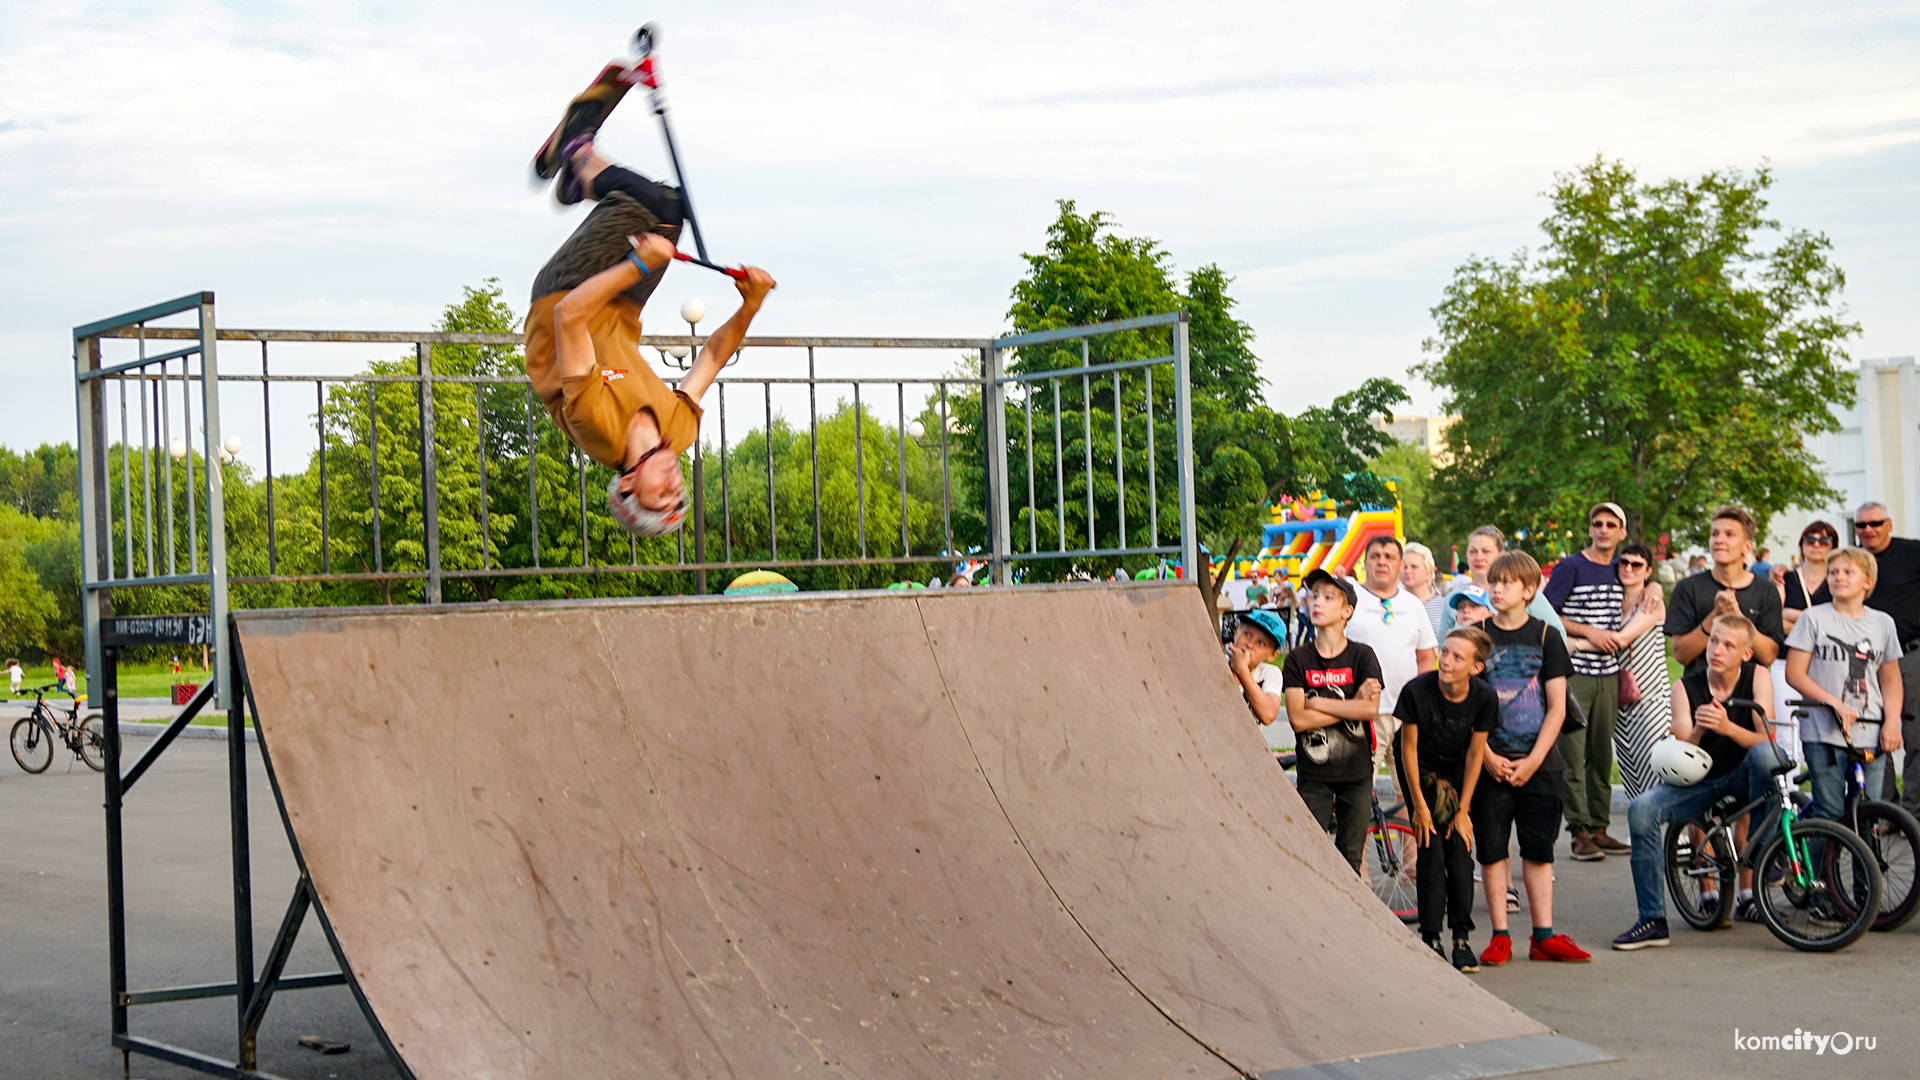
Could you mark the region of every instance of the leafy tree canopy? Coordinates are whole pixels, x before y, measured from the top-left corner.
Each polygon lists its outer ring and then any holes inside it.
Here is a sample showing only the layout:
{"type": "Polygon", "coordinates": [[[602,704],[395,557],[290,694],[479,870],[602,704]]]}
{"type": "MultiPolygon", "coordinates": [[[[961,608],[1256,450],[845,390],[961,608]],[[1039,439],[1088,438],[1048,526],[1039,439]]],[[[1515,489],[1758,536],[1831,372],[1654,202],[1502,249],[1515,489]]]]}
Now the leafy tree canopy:
{"type": "MultiPolygon", "coordinates": [[[[1232,281],[1216,264],[1204,265],[1178,281],[1169,255],[1153,239],[1120,237],[1105,212],[1081,214],[1071,200],[1062,200],[1041,253],[1024,255],[1029,273],[1013,288],[1009,317],[1017,334],[1182,310],[1188,311],[1197,507],[1203,542],[1220,549],[1237,537],[1256,536],[1269,499],[1319,488],[1342,500],[1379,501],[1387,494],[1365,464],[1391,442],[1369,422],[1409,397],[1390,379],[1373,379],[1332,403],[1289,418],[1266,405],[1251,326],[1233,316],[1232,281]]],[[[1089,519],[1100,546],[1111,546],[1121,527],[1119,490],[1125,487],[1126,541],[1135,546],[1148,543],[1150,494],[1164,509],[1174,506],[1172,394],[1168,369],[1158,368],[1153,386],[1154,491],[1147,491],[1146,430],[1149,418],[1145,385],[1126,377],[1117,402],[1111,382],[1082,391],[1074,380],[1064,380],[1057,394],[1049,383],[1033,383],[1035,505],[1025,510],[1017,497],[1015,532],[1039,533],[1042,547],[1086,542],[1089,519]],[[1056,471],[1052,443],[1054,407],[1061,408],[1063,468],[1056,471]],[[1067,504],[1081,512],[1060,518],[1054,487],[1058,476],[1067,504]],[[1119,415],[1121,462],[1115,463],[1116,410],[1119,415]],[[1084,469],[1090,430],[1094,470],[1084,469]]],[[[1091,339],[1086,356],[1096,362],[1164,355],[1169,347],[1164,332],[1136,332],[1091,339]]],[[[1018,374],[1079,366],[1082,348],[1077,342],[1022,350],[1007,365],[1018,374]]],[[[1011,487],[1025,494],[1025,409],[1009,421],[1011,487]]],[[[1173,534],[1163,510],[1161,536],[1173,534]]]]}
{"type": "Polygon", "coordinates": [[[1447,434],[1453,462],[1434,475],[1434,517],[1456,538],[1485,521],[1558,539],[1562,548],[1584,545],[1583,513],[1592,502],[1606,498],[1623,504],[1636,537],[1703,539],[1712,507],[1728,500],[1747,506],[1762,521],[1790,505],[1811,505],[1834,498],[1806,444],[1808,436],[1837,429],[1833,407],[1851,405],[1856,395],[1841,342],[1858,331],[1838,302],[1845,280],[1825,235],[1783,228],[1766,213],[1771,170],[1711,172],[1693,181],[1642,182],[1627,165],[1596,159],[1555,183],[1543,249],[1501,261],[1476,257],[1459,268],[1433,313],[1438,328],[1417,371],[1448,393],[1446,407],[1461,417],[1447,434]]]}

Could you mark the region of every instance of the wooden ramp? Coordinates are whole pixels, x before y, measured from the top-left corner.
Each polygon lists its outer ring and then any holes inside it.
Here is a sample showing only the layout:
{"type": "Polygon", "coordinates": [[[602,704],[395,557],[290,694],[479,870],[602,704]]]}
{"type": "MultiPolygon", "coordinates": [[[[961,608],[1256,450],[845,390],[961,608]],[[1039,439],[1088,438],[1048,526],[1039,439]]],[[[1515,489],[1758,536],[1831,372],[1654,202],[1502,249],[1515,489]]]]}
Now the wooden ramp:
{"type": "Polygon", "coordinates": [[[1192,587],[1145,585],[239,614],[238,623],[264,750],[290,831],[360,999],[405,1071],[418,1078],[1100,1078],[1276,1076],[1493,1076],[1605,1059],[1596,1050],[1554,1035],[1439,962],[1353,878],[1271,759],[1226,671],[1192,587]]]}

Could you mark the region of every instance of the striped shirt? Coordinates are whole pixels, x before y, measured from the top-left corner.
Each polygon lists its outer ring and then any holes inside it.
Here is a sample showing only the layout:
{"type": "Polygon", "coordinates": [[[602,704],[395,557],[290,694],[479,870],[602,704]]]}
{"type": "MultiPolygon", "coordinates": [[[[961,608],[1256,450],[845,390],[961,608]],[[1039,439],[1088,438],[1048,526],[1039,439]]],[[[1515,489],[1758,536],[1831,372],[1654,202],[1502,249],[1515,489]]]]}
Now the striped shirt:
{"type": "MultiPolygon", "coordinates": [[[[1623,591],[1612,563],[1597,563],[1582,553],[1573,553],[1558,562],[1544,590],[1546,597],[1563,619],[1605,630],[1619,630],[1624,626],[1623,591]]],[[[1591,676],[1617,675],[1623,660],[1621,653],[1572,652],[1573,666],[1576,674],[1591,676]]]]}

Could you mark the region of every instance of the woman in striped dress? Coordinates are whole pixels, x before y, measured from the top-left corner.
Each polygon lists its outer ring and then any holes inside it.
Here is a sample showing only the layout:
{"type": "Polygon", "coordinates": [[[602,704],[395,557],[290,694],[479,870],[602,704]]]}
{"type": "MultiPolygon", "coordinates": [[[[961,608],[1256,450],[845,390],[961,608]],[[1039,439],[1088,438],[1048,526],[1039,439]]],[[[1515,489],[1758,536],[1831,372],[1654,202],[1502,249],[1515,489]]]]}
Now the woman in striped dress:
{"type": "Polygon", "coordinates": [[[1627,799],[1631,799],[1651,787],[1656,778],[1649,759],[1653,745],[1670,732],[1671,686],[1667,664],[1668,642],[1662,628],[1666,617],[1663,589],[1652,580],[1653,560],[1650,550],[1640,543],[1624,545],[1616,559],[1616,572],[1623,589],[1623,612],[1627,621],[1621,633],[1629,642],[1624,670],[1629,671],[1640,693],[1639,701],[1621,712],[1614,731],[1616,759],[1627,799]]]}

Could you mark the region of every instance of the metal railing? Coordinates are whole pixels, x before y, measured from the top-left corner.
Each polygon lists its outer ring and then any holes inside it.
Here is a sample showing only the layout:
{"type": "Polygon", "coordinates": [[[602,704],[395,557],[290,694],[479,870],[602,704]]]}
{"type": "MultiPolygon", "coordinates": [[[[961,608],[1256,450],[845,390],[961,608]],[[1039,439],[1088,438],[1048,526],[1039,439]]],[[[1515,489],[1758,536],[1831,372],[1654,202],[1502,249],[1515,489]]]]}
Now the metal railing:
{"type": "MultiPolygon", "coordinates": [[[[548,421],[523,372],[436,372],[435,349],[519,347],[519,334],[214,329],[212,294],[201,294],[76,329],[89,619],[96,622],[112,589],[145,586],[207,586],[217,635],[231,586],[370,583],[419,585],[417,600],[443,602],[447,583],[578,575],[688,573],[695,593],[708,592],[708,571],[913,565],[953,561],[977,549],[997,585],[1018,581],[1017,563],[1157,556],[1192,562],[1194,538],[1185,319],[1176,313],[997,339],[749,337],[750,351],[805,350],[804,376],[725,376],[716,382],[691,460],[691,527],[664,543],[640,544],[618,532],[597,493],[612,473],[575,450],[548,421]],[[257,388],[262,444],[261,520],[237,556],[228,554],[220,395],[257,388]],[[819,374],[817,350],[964,350],[979,357],[979,374],[876,377],[819,374]],[[852,530],[831,544],[823,517],[822,390],[852,417],[852,530]],[[410,345],[411,359],[346,374],[276,372],[270,350],[276,342],[410,345]],[[811,529],[783,538],[778,441],[793,432],[784,415],[805,393],[806,496],[789,500],[811,529]],[[306,467],[276,472],[274,398],[309,389],[306,467]],[[1164,354],[1095,362],[1092,343],[1160,329],[1170,338],[1164,354]],[[976,470],[969,516],[988,523],[983,536],[955,533],[955,468],[976,470]],[[258,343],[259,373],[219,368],[214,341],[258,343]],[[1035,408],[1051,418],[1052,483],[1036,478],[1036,445],[1047,455],[1035,408]],[[1179,507],[1178,536],[1163,536],[1160,505],[1171,472],[1179,507]],[[103,340],[137,340],[139,357],[102,367],[103,340]],[[464,508],[460,551],[445,548],[448,499],[464,508]],[[1050,368],[1034,359],[1077,343],[1079,362],[1050,368]],[[199,327],[155,327],[151,321],[196,309],[199,327]],[[1052,544],[1041,544],[1042,489],[1051,489],[1052,544]],[[290,501],[303,543],[291,554],[285,546],[290,501]],[[190,446],[196,395],[203,438],[197,456],[190,446]],[[149,355],[150,344],[194,341],[194,345],[149,355]],[[914,467],[922,463],[928,490],[912,491],[914,467]],[[1067,440],[1062,421],[1077,411],[1080,430],[1067,440]],[[1129,526],[1129,458],[1138,502],[1129,526]],[[1026,362],[1022,371],[1004,371],[1009,356],[1026,362]],[[1016,547],[1016,509],[1026,525],[1016,547]]],[[[694,336],[660,335],[641,342],[661,351],[700,344],[694,336]]]]}
{"type": "MultiPolygon", "coordinates": [[[[587,481],[612,475],[577,452],[547,419],[521,370],[437,372],[435,354],[486,363],[454,349],[518,349],[520,334],[216,330],[213,294],[199,293],[74,329],[87,667],[105,726],[108,926],[113,1046],[218,1076],[259,1077],[255,1040],[277,991],[354,984],[330,928],[321,921],[341,970],[289,976],[284,969],[316,895],[303,870],[263,964],[255,964],[246,752],[246,666],[228,620],[229,588],[420,585],[420,600],[443,603],[446,586],[541,576],[683,573],[704,594],[709,570],[904,566],[981,558],[994,585],[1135,556],[1197,560],[1186,322],[1181,312],[997,339],[748,337],[754,353],[804,349],[805,375],[720,378],[691,456],[692,534],[639,544],[616,528],[587,481]],[[232,981],[129,990],[123,798],[203,708],[226,708],[235,941],[232,981]],[[207,645],[214,673],[138,759],[123,769],[117,674],[124,649],[164,643],[207,645]],[[238,1052],[231,1060],[133,1034],[128,1015],[133,1007],[214,997],[235,998],[238,1052]],[[258,387],[262,444],[261,521],[230,538],[230,527],[255,508],[228,504],[252,486],[225,482],[242,448],[223,434],[222,387],[258,387]],[[815,366],[817,350],[964,350],[978,375],[821,376],[815,366]],[[273,372],[273,344],[411,345],[413,356],[349,374],[273,372]],[[276,474],[273,394],[312,389],[312,450],[299,476],[276,474]],[[782,549],[780,481],[802,466],[780,467],[779,438],[792,458],[802,438],[783,413],[805,394],[804,491],[794,492],[787,511],[811,519],[782,549]],[[579,558],[556,566],[543,544],[542,504],[571,492],[579,558]],[[167,601],[204,610],[115,618],[115,593],[161,588],[193,590],[167,601]],[[851,462],[823,463],[822,389],[851,417],[851,462]],[[503,481],[515,486],[524,471],[526,547],[502,544],[503,481]],[[260,373],[221,369],[217,343],[258,343],[260,373]],[[1171,475],[1178,536],[1162,542],[1161,489],[1171,475]],[[850,463],[852,532],[825,519],[826,506],[842,517],[850,463]],[[103,342],[134,341],[134,358],[105,363],[103,342]],[[956,522],[956,510],[980,522],[978,547],[956,522]],[[1130,485],[1146,500],[1146,516],[1127,514],[1130,485]],[[709,538],[708,500],[717,495],[719,537],[709,538]],[[758,542],[760,481],[765,495],[764,550],[758,542]],[[627,559],[595,558],[623,544],[627,559]],[[1165,353],[1143,335],[1168,334],[1165,353]],[[190,327],[152,324],[191,315],[190,327]],[[1016,509],[1027,543],[1015,547],[1016,509]],[[717,454],[717,485],[706,475],[717,454]]],[[[643,337],[667,361],[691,336],[643,337]]]]}

